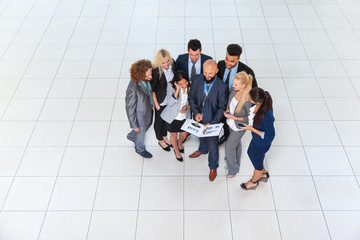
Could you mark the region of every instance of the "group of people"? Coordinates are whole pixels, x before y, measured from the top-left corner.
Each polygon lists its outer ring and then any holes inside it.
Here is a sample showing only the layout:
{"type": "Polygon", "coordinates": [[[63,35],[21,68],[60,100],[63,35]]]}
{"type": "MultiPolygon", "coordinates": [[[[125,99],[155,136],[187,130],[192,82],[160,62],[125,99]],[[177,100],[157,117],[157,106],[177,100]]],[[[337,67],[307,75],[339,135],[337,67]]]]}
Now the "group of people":
{"type": "Polygon", "coordinates": [[[243,49],[237,44],[228,44],[225,59],[217,63],[209,56],[202,53],[201,41],[192,38],[188,43],[187,53],[179,55],[175,61],[167,50],[161,49],[157,51],[153,62],[143,59],[135,62],[130,69],[130,80],[126,93],[126,111],[132,131],[126,136],[129,140],[134,142],[136,152],[145,158],[151,158],[152,154],[145,149],[145,134],[152,124],[153,112],[155,112],[154,129],[158,143],[164,151],[169,151],[173,148],[175,157],[178,161],[183,162],[184,144],[189,134],[180,129],[186,119],[193,117],[197,123],[202,123],[206,126],[223,122],[224,134],[219,140],[219,136],[199,138],[200,142],[198,150],[188,156],[191,158],[195,158],[208,153],[209,181],[216,179],[219,160],[219,145],[225,143],[225,147],[227,170],[227,178],[233,178],[239,171],[241,154],[242,150],[241,139],[247,129],[251,131],[252,137],[247,153],[255,169],[252,178],[240,186],[245,190],[256,189],[260,181],[268,181],[269,175],[264,166],[265,153],[268,151],[275,136],[274,121],[272,106],[272,99],[269,93],[258,87],[254,71],[239,60],[243,49]],[[170,135],[170,141],[168,137],[168,131],[170,135]]]}

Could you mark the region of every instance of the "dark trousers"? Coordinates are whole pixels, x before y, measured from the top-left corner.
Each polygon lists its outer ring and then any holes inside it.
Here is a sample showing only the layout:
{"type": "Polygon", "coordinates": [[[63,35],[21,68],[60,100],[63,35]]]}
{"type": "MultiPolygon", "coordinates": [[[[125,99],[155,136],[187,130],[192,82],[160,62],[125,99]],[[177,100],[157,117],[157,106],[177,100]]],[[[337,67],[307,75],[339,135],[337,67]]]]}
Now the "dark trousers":
{"type": "Polygon", "coordinates": [[[160,109],[158,110],[157,111],[155,107],[155,114],[154,129],[156,136],[157,140],[161,141],[162,139],[163,141],[163,137],[167,136],[166,122],[162,119],[160,115],[166,106],[160,106],[160,109]]]}
{"type": "Polygon", "coordinates": [[[263,165],[265,157],[265,153],[270,149],[270,146],[259,147],[254,144],[253,141],[251,141],[247,152],[250,159],[255,169],[259,171],[263,170],[263,165]]]}
{"type": "Polygon", "coordinates": [[[215,137],[204,137],[200,138],[200,142],[199,151],[204,154],[209,153],[208,158],[208,165],[210,169],[217,169],[219,165],[218,166],[219,158],[219,153],[218,140],[218,136],[213,136],[215,137]]]}
{"type": "Polygon", "coordinates": [[[223,117],[221,121],[223,123],[224,123],[223,127],[224,131],[224,135],[222,135],[226,138],[228,138],[230,134],[230,130],[229,126],[226,121],[227,118],[225,117],[223,117]]]}

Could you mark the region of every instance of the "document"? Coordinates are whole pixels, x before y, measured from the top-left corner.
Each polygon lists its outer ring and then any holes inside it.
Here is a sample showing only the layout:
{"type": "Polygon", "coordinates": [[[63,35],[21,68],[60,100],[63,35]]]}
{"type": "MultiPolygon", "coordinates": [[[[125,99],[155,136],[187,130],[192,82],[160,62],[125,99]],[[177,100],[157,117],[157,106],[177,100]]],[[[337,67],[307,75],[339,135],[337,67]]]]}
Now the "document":
{"type": "Polygon", "coordinates": [[[187,119],[182,126],[181,129],[185,131],[198,137],[204,137],[219,136],[220,133],[223,126],[223,123],[216,124],[212,124],[206,127],[203,126],[205,125],[198,123],[197,125],[196,121],[195,121],[191,119],[187,119]]]}

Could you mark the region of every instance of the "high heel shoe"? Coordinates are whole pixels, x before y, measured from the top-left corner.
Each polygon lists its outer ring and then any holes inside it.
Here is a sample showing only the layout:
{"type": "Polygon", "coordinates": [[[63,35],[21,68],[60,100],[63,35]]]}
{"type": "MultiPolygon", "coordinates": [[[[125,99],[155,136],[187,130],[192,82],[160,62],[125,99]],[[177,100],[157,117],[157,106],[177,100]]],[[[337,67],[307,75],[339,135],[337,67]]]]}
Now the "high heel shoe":
{"type": "Polygon", "coordinates": [[[251,178],[250,181],[251,182],[254,184],[257,184],[251,187],[247,188],[245,183],[243,183],[240,185],[242,189],[247,190],[255,190],[259,184],[258,181],[254,182],[252,180],[251,178]]]}
{"type": "Polygon", "coordinates": [[[181,149],[179,148],[180,153],[184,153],[184,147],[181,149]]]}
{"type": "MultiPolygon", "coordinates": [[[[176,155],[175,149],[174,152],[176,158],[179,162],[183,162],[183,160],[182,155],[179,159],[176,155]]],[[[180,153],[180,155],[181,155],[181,154],[180,153]]]]}
{"type": "Polygon", "coordinates": [[[258,181],[268,182],[269,177],[270,177],[268,172],[264,172],[266,173],[262,173],[266,175],[266,177],[261,177],[258,181]]]}

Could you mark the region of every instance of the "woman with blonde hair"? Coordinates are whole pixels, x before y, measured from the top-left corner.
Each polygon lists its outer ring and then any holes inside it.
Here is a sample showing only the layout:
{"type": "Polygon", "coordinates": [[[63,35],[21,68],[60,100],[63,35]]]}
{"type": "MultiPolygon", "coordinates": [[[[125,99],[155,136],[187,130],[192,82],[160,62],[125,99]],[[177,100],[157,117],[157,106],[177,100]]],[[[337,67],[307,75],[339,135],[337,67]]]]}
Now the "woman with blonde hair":
{"type": "Polygon", "coordinates": [[[252,87],[252,83],[253,77],[245,72],[240,72],[235,75],[233,82],[233,87],[231,92],[229,95],[227,109],[224,113],[225,117],[227,118],[226,121],[229,126],[230,130],[230,134],[225,146],[226,161],[227,165],[228,172],[227,177],[230,178],[235,177],[239,171],[240,165],[240,161],[242,149],[241,139],[245,132],[244,130],[240,128],[244,123],[248,123],[249,109],[253,106],[252,102],[246,101],[246,98],[250,91],[252,87]]]}
{"type": "Polygon", "coordinates": [[[154,128],[156,137],[160,146],[166,151],[170,151],[170,146],[172,146],[167,136],[166,122],[159,116],[167,105],[167,100],[166,95],[168,86],[172,80],[174,76],[175,70],[174,61],[171,57],[169,52],[165,49],[161,49],[156,52],[155,57],[153,62],[152,79],[151,84],[153,92],[153,99],[155,111],[155,115],[154,128]]]}

